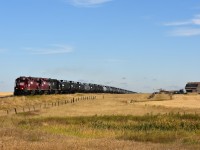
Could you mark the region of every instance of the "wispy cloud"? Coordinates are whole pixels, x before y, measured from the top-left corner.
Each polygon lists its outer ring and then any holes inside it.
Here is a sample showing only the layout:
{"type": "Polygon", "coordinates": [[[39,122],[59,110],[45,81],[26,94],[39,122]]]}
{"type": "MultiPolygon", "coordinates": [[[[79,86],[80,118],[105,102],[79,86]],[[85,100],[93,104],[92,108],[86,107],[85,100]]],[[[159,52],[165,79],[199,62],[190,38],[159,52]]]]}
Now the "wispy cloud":
{"type": "Polygon", "coordinates": [[[176,27],[170,30],[172,31],[168,32],[168,35],[173,36],[180,36],[185,37],[196,36],[200,35],[200,15],[198,15],[200,14],[196,15],[192,18],[184,21],[176,21],[172,22],[164,23],[164,26],[174,27],[176,27]]]}
{"type": "Polygon", "coordinates": [[[169,35],[172,36],[182,36],[187,37],[192,36],[196,36],[200,35],[200,28],[178,28],[176,29],[175,29],[169,32],[169,35]]]}
{"type": "Polygon", "coordinates": [[[178,21],[176,22],[172,22],[164,23],[165,26],[179,26],[192,24],[192,22],[190,21],[178,21]]]}
{"type": "Polygon", "coordinates": [[[79,7],[92,7],[100,5],[111,1],[113,0],[68,0],[68,2],[74,6],[79,7]]]}
{"type": "Polygon", "coordinates": [[[189,19],[185,21],[178,21],[172,22],[164,23],[165,26],[177,26],[192,25],[200,25],[200,15],[196,15],[191,19],[189,19]]]}
{"type": "Polygon", "coordinates": [[[73,52],[73,48],[71,46],[65,45],[60,45],[54,44],[56,45],[52,45],[46,48],[26,48],[24,49],[28,51],[32,54],[41,55],[45,55],[58,54],[69,53],[73,52]]]}

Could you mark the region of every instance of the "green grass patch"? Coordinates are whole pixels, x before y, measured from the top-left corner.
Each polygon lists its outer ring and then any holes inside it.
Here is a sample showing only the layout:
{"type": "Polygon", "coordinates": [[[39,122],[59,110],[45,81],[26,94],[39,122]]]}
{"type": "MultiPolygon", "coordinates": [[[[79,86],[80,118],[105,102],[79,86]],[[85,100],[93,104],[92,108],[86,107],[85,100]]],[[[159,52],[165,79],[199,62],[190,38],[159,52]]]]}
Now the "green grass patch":
{"type": "Polygon", "coordinates": [[[178,140],[184,143],[188,143],[199,144],[200,142],[199,135],[200,137],[200,116],[192,114],[178,114],[150,115],[149,114],[142,116],[130,116],[132,115],[124,116],[100,116],[78,117],[56,117],[40,118],[36,117],[34,118],[24,119],[18,122],[18,125],[20,128],[32,130],[37,129],[47,132],[47,133],[60,135],[73,136],[83,138],[115,138],[121,140],[131,140],[144,142],[165,143],[174,142],[178,140]]]}
{"type": "Polygon", "coordinates": [[[144,142],[148,142],[161,143],[169,143],[174,142],[179,139],[181,138],[182,134],[180,133],[176,134],[178,133],[171,131],[160,131],[158,132],[154,131],[142,132],[144,131],[128,132],[126,131],[124,134],[124,135],[118,137],[118,139],[128,140],[132,140],[142,142],[140,141],[144,142]]]}

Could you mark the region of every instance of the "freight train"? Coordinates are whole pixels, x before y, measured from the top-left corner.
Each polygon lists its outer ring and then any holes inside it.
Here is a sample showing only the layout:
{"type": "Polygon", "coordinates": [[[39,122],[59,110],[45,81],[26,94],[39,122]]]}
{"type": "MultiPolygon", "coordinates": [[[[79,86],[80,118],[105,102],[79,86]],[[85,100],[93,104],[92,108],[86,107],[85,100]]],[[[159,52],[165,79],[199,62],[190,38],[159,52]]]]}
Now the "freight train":
{"type": "Polygon", "coordinates": [[[127,94],[136,93],[131,91],[130,91],[114,87],[101,85],[96,84],[92,84],[70,81],[64,80],[60,80],[48,78],[29,77],[21,76],[15,80],[14,95],[30,95],[49,94],[63,94],[82,93],[104,93],[123,94],[127,94]]]}

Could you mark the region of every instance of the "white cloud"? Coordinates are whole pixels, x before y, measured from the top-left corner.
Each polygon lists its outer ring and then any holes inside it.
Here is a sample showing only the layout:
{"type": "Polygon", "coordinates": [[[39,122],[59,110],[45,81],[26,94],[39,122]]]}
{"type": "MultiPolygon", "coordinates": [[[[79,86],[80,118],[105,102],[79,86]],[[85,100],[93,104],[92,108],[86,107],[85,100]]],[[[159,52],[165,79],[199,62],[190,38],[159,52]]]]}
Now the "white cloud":
{"type": "Polygon", "coordinates": [[[104,3],[106,3],[111,1],[113,0],[68,0],[68,2],[75,6],[80,7],[92,7],[103,4],[104,3]]]}
{"type": "Polygon", "coordinates": [[[70,46],[64,45],[51,45],[51,47],[45,48],[26,48],[24,49],[28,51],[32,54],[43,55],[60,54],[67,53],[71,53],[73,50],[74,49],[70,46]]]}
{"type": "Polygon", "coordinates": [[[181,22],[182,21],[178,22],[179,21],[176,22],[172,22],[164,23],[165,26],[178,26],[187,25],[191,24],[191,21],[187,21],[183,22],[185,21],[181,22]]]}
{"type": "Polygon", "coordinates": [[[196,15],[192,18],[185,21],[179,21],[164,23],[164,26],[169,26],[176,27],[176,28],[171,30],[169,33],[170,36],[180,36],[185,37],[196,36],[200,35],[200,27],[199,29],[200,21],[200,15],[198,14],[196,15]]]}
{"type": "Polygon", "coordinates": [[[193,18],[192,23],[196,25],[200,25],[200,18],[196,18],[198,19],[194,19],[193,18]]]}
{"type": "Polygon", "coordinates": [[[180,28],[176,29],[170,32],[169,35],[172,36],[186,36],[184,37],[195,36],[200,35],[200,28],[180,28]]]}
{"type": "Polygon", "coordinates": [[[200,15],[195,15],[193,18],[186,21],[178,21],[172,22],[164,23],[165,26],[178,26],[193,25],[200,25],[200,15]]]}

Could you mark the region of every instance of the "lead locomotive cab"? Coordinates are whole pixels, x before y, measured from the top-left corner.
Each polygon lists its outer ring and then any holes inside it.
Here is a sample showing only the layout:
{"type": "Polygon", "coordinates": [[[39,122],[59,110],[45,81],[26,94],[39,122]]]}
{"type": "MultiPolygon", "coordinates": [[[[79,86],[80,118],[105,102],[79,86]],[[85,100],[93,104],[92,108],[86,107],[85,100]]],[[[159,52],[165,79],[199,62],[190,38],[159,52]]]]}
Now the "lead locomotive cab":
{"type": "Polygon", "coordinates": [[[26,78],[24,77],[20,77],[16,79],[15,82],[14,95],[18,95],[25,94],[26,82],[26,78]]]}

